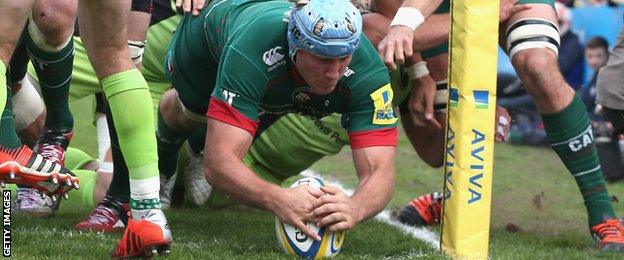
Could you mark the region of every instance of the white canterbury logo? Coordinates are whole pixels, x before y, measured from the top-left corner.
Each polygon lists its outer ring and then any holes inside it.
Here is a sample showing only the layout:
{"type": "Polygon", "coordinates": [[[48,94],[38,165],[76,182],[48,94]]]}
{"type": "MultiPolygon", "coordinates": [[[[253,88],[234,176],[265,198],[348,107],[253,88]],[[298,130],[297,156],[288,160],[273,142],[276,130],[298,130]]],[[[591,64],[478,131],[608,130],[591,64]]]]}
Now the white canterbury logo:
{"type": "Polygon", "coordinates": [[[266,65],[271,66],[282,60],[285,56],[277,51],[282,49],[282,47],[278,46],[266,51],[263,55],[263,60],[266,65]]]}

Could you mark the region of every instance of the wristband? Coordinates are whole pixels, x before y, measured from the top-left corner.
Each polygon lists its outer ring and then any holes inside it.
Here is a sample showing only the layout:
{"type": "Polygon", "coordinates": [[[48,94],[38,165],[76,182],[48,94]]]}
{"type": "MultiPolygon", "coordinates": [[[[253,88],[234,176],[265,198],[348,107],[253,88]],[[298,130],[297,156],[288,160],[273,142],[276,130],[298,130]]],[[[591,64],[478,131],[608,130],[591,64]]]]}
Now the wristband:
{"type": "Polygon", "coordinates": [[[418,79],[427,75],[429,75],[429,72],[425,62],[421,61],[405,68],[405,70],[408,76],[408,82],[412,82],[413,80],[418,79]]]}
{"type": "Polygon", "coordinates": [[[389,27],[400,25],[406,26],[413,30],[414,30],[418,27],[423,23],[425,19],[422,13],[417,8],[409,7],[400,7],[396,13],[389,27]]]}

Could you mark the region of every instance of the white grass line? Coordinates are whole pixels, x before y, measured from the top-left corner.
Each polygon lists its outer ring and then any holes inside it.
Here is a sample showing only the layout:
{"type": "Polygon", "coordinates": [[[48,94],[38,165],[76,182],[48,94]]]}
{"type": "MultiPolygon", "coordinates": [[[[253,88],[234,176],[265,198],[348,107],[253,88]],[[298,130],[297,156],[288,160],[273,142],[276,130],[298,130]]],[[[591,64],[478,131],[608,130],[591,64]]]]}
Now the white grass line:
{"type": "MultiPolygon", "coordinates": [[[[438,234],[425,228],[409,226],[399,222],[399,221],[390,218],[390,213],[388,210],[384,210],[375,216],[375,220],[394,227],[416,239],[424,242],[433,248],[439,251],[440,250],[439,246],[440,242],[438,234]]],[[[317,177],[322,178],[326,180],[330,183],[340,188],[344,191],[349,195],[351,195],[355,192],[353,190],[345,188],[340,182],[330,177],[323,176],[312,170],[308,169],[300,173],[302,176],[311,177],[317,177]]]]}

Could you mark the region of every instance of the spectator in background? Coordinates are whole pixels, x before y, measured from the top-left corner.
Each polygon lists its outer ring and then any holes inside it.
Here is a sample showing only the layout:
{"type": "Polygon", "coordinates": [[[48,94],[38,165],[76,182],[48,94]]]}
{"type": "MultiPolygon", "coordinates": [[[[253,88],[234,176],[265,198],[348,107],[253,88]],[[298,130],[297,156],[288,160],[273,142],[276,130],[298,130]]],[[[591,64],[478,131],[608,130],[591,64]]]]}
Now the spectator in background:
{"type": "Polygon", "coordinates": [[[557,18],[559,25],[559,30],[561,37],[561,41],[559,49],[558,63],[565,80],[573,89],[578,90],[583,81],[583,70],[584,66],[583,53],[583,47],[577,35],[571,31],[572,21],[572,14],[570,9],[562,3],[556,2],[555,7],[558,18],[557,18]]]}
{"type": "Polygon", "coordinates": [[[624,163],[621,156],[619,145],[618,138],[612,136],[613,132],[613,128],[611,124],[606,122],[602,114],[596,112],[596,105],[597,81],[599,72],[602,67],[606,65],[609,57],[608,43],[606,39],[598,36],[590,39],[587,43],[585,49],[585,58],[589,66],[593,69],[594,73],[590,81],[587,86],[580,89],[580,95],[588,110],[588,114],[590,118],[595,139],[597,152],[598,152],[601,166],[606,180],[612,182],[622,179],[624,176],[624,163]]]}
{"type": "Polygon", "coordinates": [[[585,58],[589,66],[593,69],[594,73],[588,85],[579,91],[582,99],[586,106],[591,120],[594,121],[602,121],[602,117],[599,116],[594,112],[596,105],[595,101],[596,97],[596,85],[598,76],[598,72],[602,67],[606,65],[609,56],[608,43],[605,38],[598,36],[590,39],[587,43],[585,49],[585,58]]]}
{"type": "MultiPolygon", "coordinates": [[[[614,141],[611,141],[613,151],[616,148],[614,143],[624,132],[624,42],[623,31],[620,35],[617,42],[610,55],[606,65],[599,70],[597,78],[596,90],[597,92],[596,99],[596,103],[601,106],[601,109],[611,125],[610,137],[614,141]]],[[[624,172],[620,171],[620,173],[611,177],[604,171],[606,180],[616,180],[624,178],[624,172]]],[[[624,169],[624,166],[615,164],[615,167],[622,167],[619,169],[624,169]]]]}

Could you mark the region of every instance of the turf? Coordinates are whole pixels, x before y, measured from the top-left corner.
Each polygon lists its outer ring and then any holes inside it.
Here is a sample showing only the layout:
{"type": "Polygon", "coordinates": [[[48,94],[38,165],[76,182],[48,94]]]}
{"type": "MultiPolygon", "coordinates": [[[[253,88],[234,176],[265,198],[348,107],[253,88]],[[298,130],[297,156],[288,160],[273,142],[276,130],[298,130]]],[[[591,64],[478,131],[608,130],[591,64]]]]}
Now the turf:
{"type": "MultiPolygon", "coordinates": [[[[596,249],[588,231],[584,205],[574,181],[552,151],[544,148],[524,147],[499,144],[495,147],[495,165],[490,246],[491,259],[621,259],[623,254],[602,252],[596,249]]],[[[166,211],[175,239],[170,259],[273,259],[288,258],[279,251],[274,232],[274,218],[272,214],[240,206],[219,210],[187,207],[166,211]]],[[[13,233],[12,256],[18,259],[106,259],[121,234],[79,233],[72,230],[72,226],[83,218],[91,209],[62,206],[61,211],[49,218],[37,218],[21,214],[14,213],[12,227],[13,233]]],[[[376,220],[368,220],[347,233],[345,243],[339,255],[339,259],[411,259],[415,258],[434,259],[444,259],[443,255],[426,244],[376,220]]],[[[387,209],[392,209],[403,205],[417,195],[440,190],[442,183],[442,171],[430,168],[420,161],[403,135],[401,137],[396,160],[397,166],[396,194],[387,209]]],[[[92,100],[86,99],[71,103],[76,119],[76,135],[71,144],[95,156],[97,144],[92,119],[92,100]]],[[[349,149],[344,149],[340,154],[324,159],[312,167],[315,171],[340,181],[348,187],[353,188],[357,179],[351,160],[349,149]]],[[[610,193],[619,197],[624,191],[624,184],[609,184],[610,193]]],[[[621,205],[616,203],[615,207],[618,214],[622,214],[621,205]]]]}

